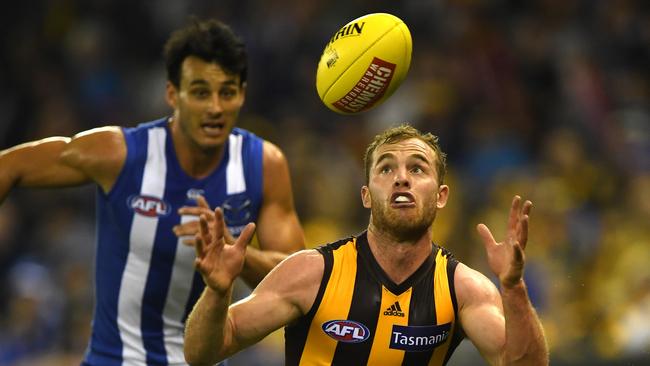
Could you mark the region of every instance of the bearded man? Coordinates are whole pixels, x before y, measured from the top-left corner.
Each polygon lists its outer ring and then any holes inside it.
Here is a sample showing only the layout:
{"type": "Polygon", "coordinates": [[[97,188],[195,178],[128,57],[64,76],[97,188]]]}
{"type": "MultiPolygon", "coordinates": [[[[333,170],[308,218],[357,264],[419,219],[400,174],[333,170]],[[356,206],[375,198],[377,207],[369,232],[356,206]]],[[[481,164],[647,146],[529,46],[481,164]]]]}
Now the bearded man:
{"type": "Polygon", "coordinates": [[[485,246],[490,267],[499,280],[500,290],[485,276],[454,259],[449,251],[432,242],[432,226],[437,210],[444,208],[449,196],[449,187],[443,183],[446,168],[445,157],[434,135],[422,133],[407,124],[387,130],[376,137],[367,149],[365,159],[366,183],[361,189],[362,204],[371,211],[368,229],[361,234],[310,250],[303,250],[287,258],[266,277],[248,298],[229,306],[233,282],[243,265],[246,245],[254,230],[254,224],[249,224],[234,244],[225,243],[223,232],[223,213],[219,210],[203,212],[196,248],[197,252],[196,266],[207,285],[187,321],[185,349],[186,360],[193,365],[212,364],[260,340],[274,330],[285,327],[286,365],[445,365],[464,336],[469,338],[491,365],[548,365],[548,352],[541,324],[530,302],[523,278],[524,250],[527,242],[529,215],[533,204],[515,195],[510,211],[506,239],[500,243],[496,241],[488,227],[480,223],[477,228],[485,246]]]}

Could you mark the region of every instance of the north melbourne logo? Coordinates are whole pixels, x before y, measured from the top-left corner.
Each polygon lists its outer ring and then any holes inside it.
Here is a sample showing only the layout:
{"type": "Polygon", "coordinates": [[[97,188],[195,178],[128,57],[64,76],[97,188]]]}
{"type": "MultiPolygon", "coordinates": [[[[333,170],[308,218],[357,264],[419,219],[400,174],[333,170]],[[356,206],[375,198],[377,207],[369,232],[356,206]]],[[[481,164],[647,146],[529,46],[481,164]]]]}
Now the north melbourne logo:
{"type": "Polygon", "coordinates": [[[228,226],[244,225],[250,221],[252,216],[252,202],[250,198],[244,194],[229,196],[222,205],[225,220],[228,226]]]}
{"type": "Polygon", "coordinates": [[[396,301],[396,302],[386,309],[383,314],[389,316],[391,316],[404,317],[405,315],[401,308],[401,307],[398,301],[396,301]]]}
{"type": "Polygon", "coordinates": [[[192,188],[188,190],[186,194],[188,200],[195,201],[197,200],[199,196],[201,196],[205,197],[205,191],[202,189],[192,188]]]}

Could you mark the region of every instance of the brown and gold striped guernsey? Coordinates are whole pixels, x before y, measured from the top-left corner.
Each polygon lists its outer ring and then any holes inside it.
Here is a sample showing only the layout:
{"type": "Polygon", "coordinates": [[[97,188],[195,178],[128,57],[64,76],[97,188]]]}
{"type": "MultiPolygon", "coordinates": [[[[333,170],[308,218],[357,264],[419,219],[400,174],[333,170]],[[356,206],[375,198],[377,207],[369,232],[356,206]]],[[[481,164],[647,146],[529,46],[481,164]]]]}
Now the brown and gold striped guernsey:
{"type": "Polygon", "coordinates": [[[312,366],[317,365],[444,365],[464,336],[456,321],[457,305],[453,279],[457,262],[447,250],[434,245],[433,250],[427,259],[407,280],[398,285],[390,281],[371,253],[365,232],[360,235],[317,248],[324,258],[325,266],[323,278],[313,306],[307,314],[285,328],[286,348],[286,365],[312,366]]]}

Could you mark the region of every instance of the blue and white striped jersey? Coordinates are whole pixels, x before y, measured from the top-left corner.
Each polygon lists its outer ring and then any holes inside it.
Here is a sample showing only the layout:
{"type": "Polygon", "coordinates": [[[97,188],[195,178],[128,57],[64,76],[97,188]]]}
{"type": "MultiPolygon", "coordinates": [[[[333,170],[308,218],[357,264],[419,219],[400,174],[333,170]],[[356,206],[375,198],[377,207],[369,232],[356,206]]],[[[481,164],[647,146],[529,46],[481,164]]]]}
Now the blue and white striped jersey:
{"type": "Polygon", "coordinates": [[[193,179],[182,170],[176,156],[166,117],[165,118],[123,130],[128,151],[125,164],[111,191],[106,195],[98,188],[97,199],[97,240],[95,312],[92,327],[92,335],[84,361],[88,365],[184,365],[183,346],[184,322],[203,288],[201,277],[194,269],[194,249],[185,245],[172,233],[172,226],[198,218],[178,215],[177,210],[184,205],[196,205],[195,197],[200,194],[206,198],[211,207],[222,206],[228,227],[236,236],[247,223],[256,220],[262,200],[262,139],[249,132],[236,128],[230,133],[220,165],[205,179],[193,179]]]}

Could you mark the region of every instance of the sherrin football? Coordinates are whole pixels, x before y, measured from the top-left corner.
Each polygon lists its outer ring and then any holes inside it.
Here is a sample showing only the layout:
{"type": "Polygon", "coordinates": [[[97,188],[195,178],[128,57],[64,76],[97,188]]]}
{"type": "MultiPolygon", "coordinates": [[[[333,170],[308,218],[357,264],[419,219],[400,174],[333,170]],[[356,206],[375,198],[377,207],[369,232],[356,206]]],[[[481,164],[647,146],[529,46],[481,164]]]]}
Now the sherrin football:
{"type": "Polygon", "coordinates": [[[326,46],[319,61],[316,78],[316,85],[319,97],[328,108],[340,114],[353,114],[363,112],[381,104],[397,89],[404,79],[409,69],[412,51],[412,41],[409,29],[403,21],[394,15],[383,13],[372,13],[350,21],[334,34],[326,46]]]}

